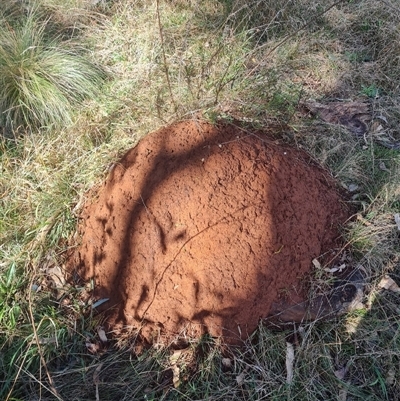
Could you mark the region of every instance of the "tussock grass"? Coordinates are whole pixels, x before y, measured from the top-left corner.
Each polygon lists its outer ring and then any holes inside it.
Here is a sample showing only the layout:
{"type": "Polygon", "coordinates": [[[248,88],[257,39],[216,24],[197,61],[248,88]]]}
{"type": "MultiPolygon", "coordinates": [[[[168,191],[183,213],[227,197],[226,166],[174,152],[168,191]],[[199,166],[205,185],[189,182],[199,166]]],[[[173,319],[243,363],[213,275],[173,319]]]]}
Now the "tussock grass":
{"type": "Polygon", "coordinates": [[[1,55],[0,67],[10,70],[7,60],[29,63],[23,66],[33,75],[17,93],[0,86],[3,122],[11,133],[22,123],[35,128],[30,134],[13,140],[0,139],[0,399],[96,399],[96,387],[100,399],[225,400],[317,400],[390,400],[400,398],[399,369],[399,294],[380,289],[379,282],[386,273],[400,284],[399,234],[392,215],[400,212],[400,152],[377,145],[371,136],[356,138],[342,127],[330,126],[299,111],[302,100],[364,99],[370,103],[374,115],[383,126],[382,134],[392,140],[399,140],[399,17],[396,0],[337,2],[283,1],[242,1],[166,2],[128,1],[102,2],[96,5],[84,0],[42,0],[36,4],[41,15],[30,13],[29,7],[16,19],[14,10],[21,3],[10,1],[0,18],[9,20],[9,28],[0,32],[1,55]],[[101,182],[112,162],[147,133],[171,121],[191,117],[238,118],[260,127],[272,123],[285,127],[282,140],[310,152],[346,188],[357,185],[350,201],[357,216],[343,230],[352,251],[352,262],[363,266],[368,280],[363,307],[333,321],[304,324],[281,333],[262,327],[239,349],[227,348],[214,339],[189,342],[185,358],[179,359],[180,385],[172,386],[174,347],[153,347],[137,356],[134,342],[127,339],[114,340],[93,354],[86,344],[99,344],[96,328],[101,323],[81,297],[87,288],[70,288],[54,291],[49,283],[49,268],[62,265],[62,254],[75,230],[78,210],[86,202],[86,190],[101,182]],[[286,383],[285,352],[287,339],[295,342],[294,382],[286,383]],[[97,65],[108,70],[110,77],[97,98],[93,86],[101,78],[97,65]],[[75,43],[90,43],[90,64],[75,43]],[[53,64],[53,79],[42,85],[53,64]],[[18,42],[26,51],[16,52],[18,42]],[[36,35],[29,35],[36,25],[36,35]],[[88,85],[79,80],[88,78],[88,85]]]}
{"type": "Polygon", "coordinates": [[[87,58],[83,52],[83,47],[72,41],[61,40],[60,35],[51,31],[51,19],[45,19],[40,16],[40,8],[34,4],[25,11],[26,15],[22,14],[25,10],[19,10],[18,16],[14,14],[0,16],[1,24],[7,28],[2,30],[0,36],[0,124],[9,132],[18,130],[19,127],[31,128],[65,124],[71,123],[73,110],[83,99],[95,96],[101,83],[105,76],[103,71],[87,58]]]}

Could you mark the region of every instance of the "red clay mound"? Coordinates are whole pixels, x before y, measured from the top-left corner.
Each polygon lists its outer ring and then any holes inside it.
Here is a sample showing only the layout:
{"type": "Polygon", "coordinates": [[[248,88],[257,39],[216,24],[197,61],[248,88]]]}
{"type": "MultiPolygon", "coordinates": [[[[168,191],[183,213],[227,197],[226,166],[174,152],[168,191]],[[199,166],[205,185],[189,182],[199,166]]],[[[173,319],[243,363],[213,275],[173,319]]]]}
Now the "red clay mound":
{"type": "Polygon", "coordinates": [[[70,269],[74,268],[85,280],[94,277],[96,285],[95,296],[107,299],[109,327],[130,325],[141,329],[142,335],[150,341],[161,333],[170,336],[176,334],[199,335],[206,333],[232,341],[245,337],[255,329],[260,319],[276,311],[276,304],[292,305],[306,299],[305,279],[312,269],[312,260],[327,252],[330,260],[333,250],[338,247],[338,226],[347,219],[348,213],[329,174],[313,163],[309,156],[301,151],[275,144],[262,133],[252,133],[231,125],[213,126],[203,122],[180,122],[147,136],[115,165],[93,203],[86,206],[82,215],[82,242],[69,261],[70,269]]]}

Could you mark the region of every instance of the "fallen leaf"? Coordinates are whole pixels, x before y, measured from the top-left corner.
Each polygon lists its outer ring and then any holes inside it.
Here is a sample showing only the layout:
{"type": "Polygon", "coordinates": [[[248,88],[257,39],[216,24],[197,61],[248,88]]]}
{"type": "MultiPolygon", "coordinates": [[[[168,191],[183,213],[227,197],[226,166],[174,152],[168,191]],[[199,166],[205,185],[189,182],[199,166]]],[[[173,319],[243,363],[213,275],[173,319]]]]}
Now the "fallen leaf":
{"type": "Polygon", "coordinates": [[[393,279],[386,275],[381,280],[378,285],[379,288],[388,290],[396,293],[400,293],[400,288],[393,279]]]}
{"type": "Polygon", "coordinates": [[[376,121],[373,121],[370,127],[370,132],[373,134],[375,134],[383,131],[384,129],[380,122],[375,120],[376,121]]]}
{"type": "Polygon", "coordinates": [[[369,104],[362,102],[330,102],[326,104],[323,104],[315,102],[306,102],[304,105],[311,113],[317,116],[324,121],[331,124],[337,124],[346,127],[351,132],[359,136],[364,135],[368,128],[368,123],[371,119],[369,104]]]}
{"type": "Polygon", "coordinates": [[[177,350],[169,357],[170,367],[173,374],[173,382],[174,388],[175,388],[179,387],[180,383],[180,368],[178,364],[183,352],[182,350],[177,350]]]}
{"type": "Polygon", "coordinates": [[[103,327],[99,326],[97,329],[97,332],[101,341],[107,343],[105,342],[109,342],[108,341],[105,331],[103,327]]]}
{"type": "Polygon", "coordinates": [[[245,371],[244,371],[236,377],[236,381],[239,386],[242,386],[244,383],[245,375],[245,371]]]}
{"type": "Polygon", "coordinates": [[[395,382],[396,375],[395,370],[392,366],[388,371],[385,380],[386,384],[391,385],[393,385],[395,382]]]}
{"type": "Polygon", "coordinates": [[[66,283],[65,276],[60,266],[56,264],[46,269],[46,272],[48,276],[54,284],[55,288],[62,288],[65,284],[66,283]]]}
{"type": "Polygon", "coordinates": [[[94,309],[98,307],[109,300],[109,298],[104,298],[102,299],[101,299],[97,301],[92,305],[92,309],[94,309]]]}
{"type": "Polygon", "coordinates": [[[286,342],[287,349],[286,352],[286,366],[287,374],[286,383],[291,384],[293,380],[293,368],[295,356],[294,353],[294,348],[292,343],[286,342]]]}
{"type": "Polygon", "coordinates": [[[346,324],[346,332],[349,334],[354,334],[357,332],[358,328],[361,323],[363,319],[362,315],[357,315],[359,316],[353,316],[352,318],[348,318],[346,324]]]}
{"type": "Polygon", "coordinates": [[[229,358],[222,358],[222,362],[223,366],[225,366],[227,368],[231,368],[232,366],[232,360],[229,358]]]}
{"type": "Polygon", "coordinates": [[[323,270],[329,273],[341,272],[346,268],[346,264],[343,264],[337,267],[331,268],[326,268],[323,270]]]}
{"type": "Polygon", "coordinates": [[[385,122],[387,125],[388,123],[388,121],[386,117],[382,115],[377,116],[376,118],[381,120],[385,122]]]}
{"type": "Polygon", "coordinates": [[[338,399],[340,401],[345,401],[347,400],[347,396],[348,392],[347,388],[342,388],[339,390],[338,399]]]}
{"type": "Polygon", "coordinates": [[[87,340],[85,344],[89,352],[93,353],[94,354],[98,353],[98,352],[100,349],[100,345],[98,344],[93,343],[87,340]]]}
{"type": "Polygon", "coordinates": [[[398,229],[400,232],[400,214],[396,213],[394,216],[395,221],[398,229]]]}
{"type": "Polygon", "coordinates": [[[343,380],[345,376],[346,372],[346,368],[344,367],[342,367],[342,368],[335,371],[334,373],[337,378],[341,380],[343,380]]]}
{"type": "Polygon", "coordinates": [[[355,300],[350,303],[351,304],[347,307],[347,311],[349,311],[362,310],[366,308],[364,304],[360,301],[359,300],[355,300]]]}
{"type": "Polygon", "coordinates": [[[388,169],[383,161],[382,160],[379,164],[379,168],[383,171],[390,172],[390,170],[388,169]]]}
{"type": "Polygon", "coordinates": [[[180,384],[180,369],[178,365],[175,365],[171,367],[171,368],[173,375],[173,382],[174,388],[178,388],[180,384]]]}
{"type": "Polygon", "coordinates": [[[313,259],[312,262],[315,268],[319,269],[321,268],[321,264],[320,263],[317,259],[313,259]]]}

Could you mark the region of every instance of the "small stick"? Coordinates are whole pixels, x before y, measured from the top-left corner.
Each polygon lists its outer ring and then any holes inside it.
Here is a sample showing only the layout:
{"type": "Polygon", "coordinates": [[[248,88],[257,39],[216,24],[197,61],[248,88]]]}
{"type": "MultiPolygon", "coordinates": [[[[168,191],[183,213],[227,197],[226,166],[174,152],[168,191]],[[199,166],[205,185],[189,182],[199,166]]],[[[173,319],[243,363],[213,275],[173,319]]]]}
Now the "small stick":
{"type": "Polygon", "coordinates": [[[162,51],[164,66],[166,76],[169,90],[172,102],[174,106],[175,112],[176,113],[178,109],[173,94],[170,80],[169,75],[169,71],[166,58],[165,51],[164,43],[164,39],[161,22],[159,4],[159,0],[156,0],[156,4],[157,16],[159,31],[162,49],[162,51]]]}

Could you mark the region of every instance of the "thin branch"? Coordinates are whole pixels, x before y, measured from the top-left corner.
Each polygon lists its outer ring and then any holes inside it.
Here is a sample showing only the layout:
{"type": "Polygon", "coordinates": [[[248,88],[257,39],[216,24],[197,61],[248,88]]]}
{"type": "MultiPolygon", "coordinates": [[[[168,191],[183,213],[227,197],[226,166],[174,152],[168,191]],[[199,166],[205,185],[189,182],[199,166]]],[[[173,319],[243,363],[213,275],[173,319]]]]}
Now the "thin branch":
{"type": "Polygon", "coordinates": [[[173,95],[170,79],[169,75],[169,71],[165,52],[164,39],[162,27],[160,15],[159,2],[159,0],[156,0],[156,8],[158,24],[161,43],[163,59],[164,67],[171,99],[172,102],[174,106],[174,110],[176,114],[178,108],[173,95]]]}

